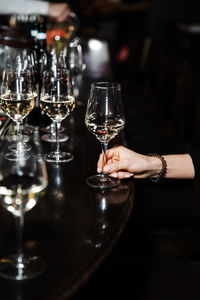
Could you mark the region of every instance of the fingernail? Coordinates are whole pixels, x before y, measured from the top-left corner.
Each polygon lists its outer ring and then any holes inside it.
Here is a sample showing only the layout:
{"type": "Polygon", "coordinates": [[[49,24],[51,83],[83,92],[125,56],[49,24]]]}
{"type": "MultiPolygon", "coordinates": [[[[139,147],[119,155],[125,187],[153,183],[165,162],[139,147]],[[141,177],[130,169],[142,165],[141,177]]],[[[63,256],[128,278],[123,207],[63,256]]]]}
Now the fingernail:
{"type": "Polygon", "coordinates": [[[100,168],[97,168],[97,172],[100,173],[101,172],[100,168]]]}
{"type": "Polygon", "coordinates": [[[119,176],[115,173],[111,174],[111,177],[117,178],[119,176]]]}
{"type": "Polygon", "coordinates": [[[105,166],[103,170],[105,171],[103,172],[110,172],[111,170],[112,169],[108,166],[105,166]]]}
{"type": "Polygon", "coordinates": [[[127,174],[123,177],[128,178],[129,178],[133,176],[133,174],[127,174]]]}

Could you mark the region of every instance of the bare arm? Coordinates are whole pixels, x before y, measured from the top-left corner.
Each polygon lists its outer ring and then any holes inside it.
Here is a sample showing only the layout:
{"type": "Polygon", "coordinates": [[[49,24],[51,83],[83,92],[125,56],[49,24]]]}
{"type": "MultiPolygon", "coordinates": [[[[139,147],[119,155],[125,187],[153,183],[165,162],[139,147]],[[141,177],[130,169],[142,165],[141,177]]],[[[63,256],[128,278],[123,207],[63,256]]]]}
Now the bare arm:
{"type": "MultiPolygon", "coordinates": [[[[105,165],[103,153],[101,154],[98,162],[98,172],[106,172],[109,176],[121,178],[127,178],[132,176],[135,178],[139,178],[156,177],[159,173],[162,167],[162,164],[160,159],[156,157],[148,156],[137,153],[126,148],[122,146],[117,146],[119,147],[112,148],[107,151],[107,162],[105,165]]],[[[166,178],[194,179],[195,173],[193,163],[191,158],[189,154],[180,154],[176,155],[164,155],[167,165],[166,178]]]]}
{"type": "Polygon", "coordinates": [[[33,0],[8,0],[6,1],[0,1],[0,14],[6,14],[4,15],[15,14],[37,14],[46,15],[55,19],[56,21],[61,22],[66,20],[67,18],[71,13],[71,11],[67,3],[49,3],[45,1],[33,0]]]}
{"type": "Polygon", "coordinates": [[[66,20],[67,18],[71,13],[71,11],[68,5],[69,4],[63,3],[49,3],[49,5],[47,15],[51,17],[56,19],[58,22],[62,22],[66,20]]]}

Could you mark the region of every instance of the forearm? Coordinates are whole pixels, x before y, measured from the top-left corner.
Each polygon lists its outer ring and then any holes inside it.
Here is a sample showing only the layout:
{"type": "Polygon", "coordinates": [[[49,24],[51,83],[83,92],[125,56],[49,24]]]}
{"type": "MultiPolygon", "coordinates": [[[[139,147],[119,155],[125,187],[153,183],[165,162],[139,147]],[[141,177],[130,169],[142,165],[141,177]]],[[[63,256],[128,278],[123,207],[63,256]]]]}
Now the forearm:
{"type": "Polygon", "coordinates": [[[25,14],[39,14],[46,15],[48,11],[49,3],[44,1],[26,0],[9,0],[0,2],[0,14],[16,14],[20,13],[25,14]]]}
{"type": "MultiPolygon", "coordinates": [[[[195,172],[193,163],[190,155],[188,154],[179,154],[177,155],[163,155],[167,165],[167,169],[166,173],[165,178],[184,179],[194,179],[195,175],[195,172]]],[[[162,167],[162,164],[160,160],[156,157],[151,157],[150,160],[150,166],[151,172],[154,176],[158,175],[158,174],[162,167]]]]}

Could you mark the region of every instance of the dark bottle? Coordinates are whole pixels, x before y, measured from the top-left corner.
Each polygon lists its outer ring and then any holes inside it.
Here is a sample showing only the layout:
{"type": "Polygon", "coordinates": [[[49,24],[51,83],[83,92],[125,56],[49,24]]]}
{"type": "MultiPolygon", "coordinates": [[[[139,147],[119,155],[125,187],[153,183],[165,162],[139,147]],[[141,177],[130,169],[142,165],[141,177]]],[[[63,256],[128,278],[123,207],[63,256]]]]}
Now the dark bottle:
{"type": "Polygon", "coordinates": [[[45,51],[46,53],[46,21],[44,17],[40,16],[38,18],[38,23],[37,40],[37,54],[39,63],[41,63],[41,59],[44,53],[45,51]]]}
{"type": "Polygon", "coordinates": [[[36,54],[37,64],[37,68],[35,72],[35,77],[37,84],[37,88],[38,94],[35,103],[35,107],[28,117],[28,123],[34,125],[36,125],[42,127],[48,126],[51,122],[49,118],[46,115],[40,108],[40,96],[42,85],[42,65],[43,65],[42,61],[43,57],[46,52],[46,19],[42,16],[37,16],[36,23],[35,21],[34,28],[35,32],[32,32],[35,34],[34,43],[34,50],[36,54]]]}

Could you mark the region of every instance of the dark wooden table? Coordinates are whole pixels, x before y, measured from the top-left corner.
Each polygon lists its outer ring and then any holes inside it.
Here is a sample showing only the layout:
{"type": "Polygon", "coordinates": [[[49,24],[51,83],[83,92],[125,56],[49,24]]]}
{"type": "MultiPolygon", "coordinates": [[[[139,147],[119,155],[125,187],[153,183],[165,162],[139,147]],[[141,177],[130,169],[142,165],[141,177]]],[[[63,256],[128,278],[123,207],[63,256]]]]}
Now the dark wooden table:
{"type": "MultiPolygon", "coordinates": [[[[43,274],[36,278],[22,282],[11,281],[0,278],[1,299],[38,300],[56,300],[67,299],[71,296],[83,285],[109,254],[115,245],[127,222],[133,206],[133,195],[134,186],[132,181],[123,181],[119,187],[111,190],[101,190],[90,188],[85,181],[88,176],[96,173],[96,163],[101,150],[100,144],[86,129],[84,123],[85,110],[90,84],[93,80],[87,69],[79,95],[79,101],[73,113],[63,123],[70,140],[60,145],[63,150],[71,151],[75,159],[68,163],[61,164],[47,163],[49,183],[46,192],[40,196],[39,201],[35,207],[25,215],[24,238],[24,252],[40,256],[46,263],[46,268],[43,274]]],[[[0,258],[16,252],[15,224],[12,214],[0,207],[0,258]]],[[[51,151],[56,144],[41,142],[41,146],[44,153],[51,151]]],[[[105,73],[100,78],[108,78],[109,73],[104,64],[105,73]]],[[[116,139],[113,143],[118,142],[116,139]]]]}

